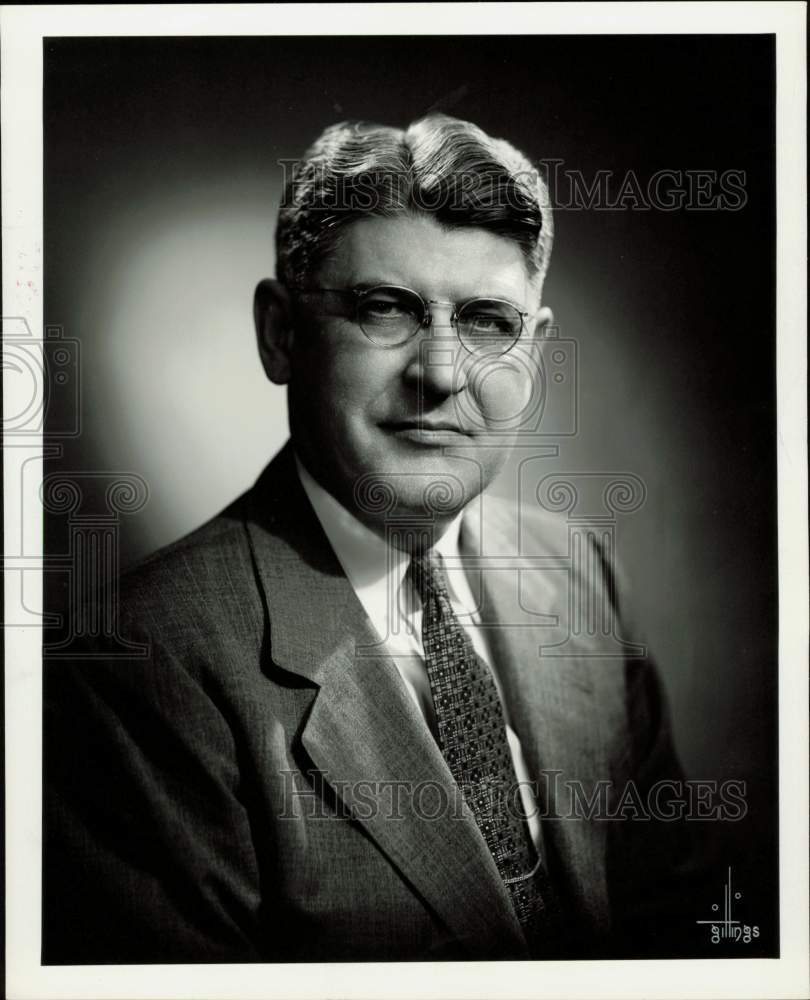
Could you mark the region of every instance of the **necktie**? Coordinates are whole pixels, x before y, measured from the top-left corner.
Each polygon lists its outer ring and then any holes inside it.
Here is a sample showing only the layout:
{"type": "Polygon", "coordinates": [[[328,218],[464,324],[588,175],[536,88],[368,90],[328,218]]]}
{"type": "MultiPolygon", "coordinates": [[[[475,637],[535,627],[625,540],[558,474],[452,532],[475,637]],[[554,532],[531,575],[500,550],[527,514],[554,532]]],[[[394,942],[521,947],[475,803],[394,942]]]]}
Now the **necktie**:
{"type": "Polygon", "coordinates": [[[451,607],[440,556],[431,549],[426,554],[413,555],[407,573],[423,604],[422,634],[426,667],[436,715],[438,740],[441,751],[474,816],[506,886],[530,947],[550,934],[557,909],[544,867],[530,838],[526,821],[519,807],[518,786],[507,739],[505,718],[499,694],[489,667],[477,654],[451,607]]]}

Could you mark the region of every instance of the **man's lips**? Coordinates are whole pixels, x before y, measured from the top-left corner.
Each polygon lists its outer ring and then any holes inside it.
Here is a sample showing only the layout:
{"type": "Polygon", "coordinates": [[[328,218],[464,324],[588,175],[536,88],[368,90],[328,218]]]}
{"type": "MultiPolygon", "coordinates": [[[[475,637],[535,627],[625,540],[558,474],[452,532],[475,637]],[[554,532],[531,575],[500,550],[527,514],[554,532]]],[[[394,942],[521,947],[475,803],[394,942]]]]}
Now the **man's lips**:
{"type": "Polygon", "coordinates": [[[397,430],[402,429],[417,429],[429,431],[450,431],[458,433],[466,433],[456,424],[449,421],[430,420],[429,419],[410,419],[385,422],[384,426],[397,430]]]}
{"type": "Polygon", "coordinates": [[[465,431],[454,422],[443,420],[414,418],[401,420],[385,421],[381,425],[384,429],[397,435],[412,440],[428,441],[458,437],[468,437],[469,433],[465,431]]]}

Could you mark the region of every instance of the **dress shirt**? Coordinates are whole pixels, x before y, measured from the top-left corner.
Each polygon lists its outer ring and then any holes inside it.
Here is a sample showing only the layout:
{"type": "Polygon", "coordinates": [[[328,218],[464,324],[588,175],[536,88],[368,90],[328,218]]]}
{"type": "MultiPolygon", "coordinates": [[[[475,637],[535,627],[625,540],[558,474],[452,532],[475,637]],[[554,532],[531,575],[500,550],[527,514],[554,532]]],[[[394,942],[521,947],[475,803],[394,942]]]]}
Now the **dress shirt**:
{"type": "MultiPolygon", "coordinates": [[[[344,507],[314,479],[297,457],[297,470],[303,487],[331,545],[356,595],[388,653],[392,657],[410,695],[435,738],[438,733],[422,643],[422,612],[420,599],[405,578],[410,558],[408,554],[390,545],[344,507]]],[[[463,568],[447,568],[446,573],[450,601],[459,622],[470,638],[477,654],[489,665],[500,695],[506,721],[506,734],[532,841],[540,850],[541,837],[538,812],[530,786],[530,779],[519,739],[510,724],[508,708],[484,632],[481,628],[476,603],[463,568]]],[[[458,559],[462,511],[450,524],[434,547],[445,561],[458,559]]]]}

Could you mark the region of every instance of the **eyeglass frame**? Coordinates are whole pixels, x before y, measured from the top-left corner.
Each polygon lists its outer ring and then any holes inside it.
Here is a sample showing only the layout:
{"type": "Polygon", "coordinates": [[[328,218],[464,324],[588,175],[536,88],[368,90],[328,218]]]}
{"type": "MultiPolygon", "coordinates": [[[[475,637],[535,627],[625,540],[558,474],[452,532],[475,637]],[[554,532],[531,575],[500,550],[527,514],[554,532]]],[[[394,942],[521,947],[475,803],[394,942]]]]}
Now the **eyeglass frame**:
{"type": "Polygon", "coordinates": [[[421,329],[431,328],[433,321],[433,314],[430,305],[444,305],[454,307],[450,322],[460,343],[469,354],[475,356],[476,352],[469,347],[461,337],[458,321],[459,312],[470,303],[480,300],[504,304],[515,310],[520,319],[520,329],[517,335],[511,342],[498,356],[502,356],[509,352],[521,338],[526,328],[526,318],[535,315],[537,311],[521,311],[512,301],[494,296],[474,296],[457,303],[442,300],[426,299],[418,292],[410,287],[388,283],[381,283],[366,287],[358,286],[351,288],[338,289],[323,287],[304,288],[296,292],[297,298],[312,294],[327,293],[345,297],[353,296],[354,302],[354,321],[368,341],[377,347],[385,350],[400,347],[414,339],[421,329]],[[381,344],[371,338],[359,320],[360,305],[364,298],[379,289],[389,289],[408,293],[420,301],[423,307],[423,314],[412,333],[405,339],[393,344],[381,344]]]}

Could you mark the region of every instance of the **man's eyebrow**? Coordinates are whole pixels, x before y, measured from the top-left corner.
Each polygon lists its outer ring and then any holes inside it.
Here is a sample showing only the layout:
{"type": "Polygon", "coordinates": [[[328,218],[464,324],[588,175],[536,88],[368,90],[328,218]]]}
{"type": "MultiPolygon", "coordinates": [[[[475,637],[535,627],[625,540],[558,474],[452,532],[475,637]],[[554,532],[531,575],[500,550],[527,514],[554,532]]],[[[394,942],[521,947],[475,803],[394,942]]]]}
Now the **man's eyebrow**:
{"type": "Polygon", "coordinates": [[[410,288],[411,286],[390,278],[373,278],[369,279],[364,279],[351,282],[348,287],[365,290],[371,288],[379,286],[390,286],[406,288],[410,288]]]}
{"type": "Polygon", "coordinates": [[[487,300],[501,300],[509,303],[522,312],[533,311],[512,295],[504,292],[497,292],[479,291],[472,295],[463,296],[454,300],[448,299],[435,300],[427,297],[425,293],[412,286],[393,279],[372,278],[347,282],[346,288],[361,290],[365,290],[381,286],[388,286],[400,288],[405,288],[418,294],[428,303],[432,301],[451,302],[457,305],[478,299],[487,300]]]}

